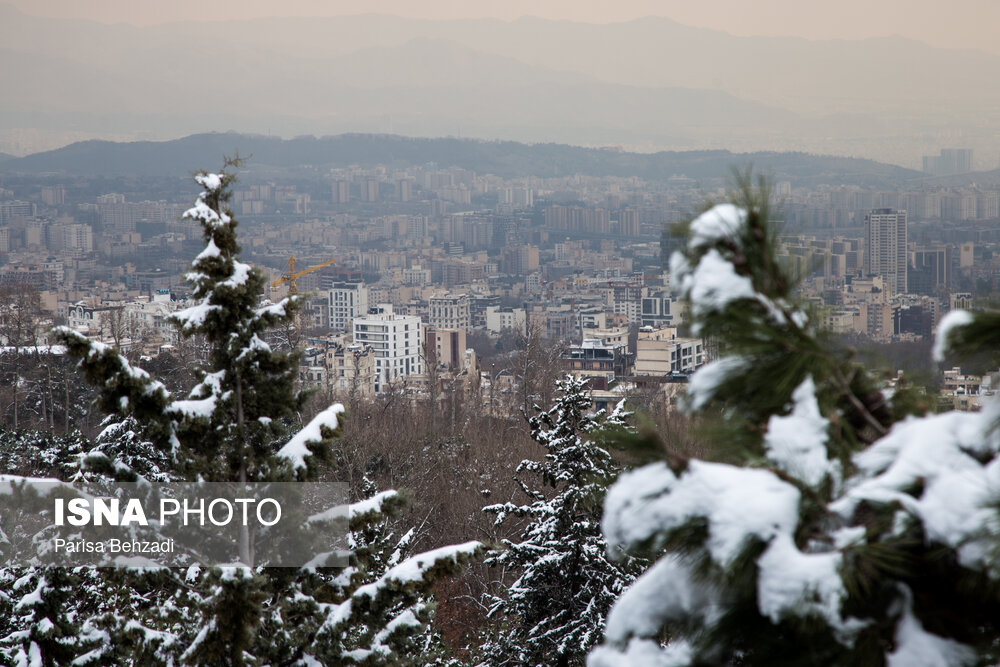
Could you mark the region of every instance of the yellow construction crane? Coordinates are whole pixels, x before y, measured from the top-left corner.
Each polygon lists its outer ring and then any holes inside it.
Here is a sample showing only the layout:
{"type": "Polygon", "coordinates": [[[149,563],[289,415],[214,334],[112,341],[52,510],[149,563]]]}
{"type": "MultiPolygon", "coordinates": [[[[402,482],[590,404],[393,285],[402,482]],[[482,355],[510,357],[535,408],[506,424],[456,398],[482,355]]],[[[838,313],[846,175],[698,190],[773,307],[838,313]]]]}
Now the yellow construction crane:
{"type": "Polygon", "coordinates": [[[296,259],[290,255],[288,263],[288,272],[282,275],[280,279],[272,283],[273,288],[285,283],[289,283],[289,294],[297,294],[297,279],[302,276],[335,263],[335,259],[331,259],[296,273],[295,268],[296,259]]]}

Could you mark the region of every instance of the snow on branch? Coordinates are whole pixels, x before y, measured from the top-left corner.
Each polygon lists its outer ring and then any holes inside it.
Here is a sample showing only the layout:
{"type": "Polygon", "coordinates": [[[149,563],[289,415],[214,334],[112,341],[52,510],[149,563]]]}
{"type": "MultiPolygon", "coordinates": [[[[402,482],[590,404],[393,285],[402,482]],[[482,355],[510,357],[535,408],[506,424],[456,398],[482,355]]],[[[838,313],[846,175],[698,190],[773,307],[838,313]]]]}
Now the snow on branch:
{"type": "Polygon", "coordinates": [[[315,417],[277,452],[278,456],[290,461],[294,469],[298,470],[307,468],[306,458],[312,455],[309,446],[320,444],[327,436],[322,435],[325,428],[329,433],[335,431],[339,425],[338,415],[344,413],[344,406],[338,403],[332,405],[321,412],[315,417]]]}
{"type": "Polygon", "coordinates": [[[965,310],[953,310],[944,316],[937,327],[932,354],[933,360],[939,363],[944,361],[949,349],[950,342],[949,339],[956,329],[972,323],[973,319],[973,315],[969,312],[965,310]]]}
{"type": "Polygon", "coordinates": [[[224,174],[207,172],[203,172],[195,175],[194,180],[199,184],[203,186],[207,191],[212,192],[219,190],[223,184],[224,174]]]}
{"type": "Polygon", "coordinates": [[[465,543],[445,546],[415,555],[392,567],[375,582],[358,588],[353,595],[354,599],[365,598],[374,599],[381,590],[405,588],[430,581],[436,572],[443,569],[450,570],[480,553],[485,545],[477,541],[470,541],[465,543]]]}
{"type": "Polygon", "coordinates": [[[750,361],[738,356],[729,356],[708,363],[690,376],[687,391],[687,410],[698,411],[715,397],[720,386],[733,375],[744,371],[751,365],[750,361]]]}
{"type": "MultiPolygon", "coordinates": [[[[862,501],[882,504],[899,503],[904,517],[921,522],[928,541],[941,543],[956,549],[959,563],[967,567],[996,570],[994,546],[1000,522],[994,503],[1000,495],[1000,439],[994,427],[1000,414],[1000,407],[994,401],[978,413],[953,412],[910,419],[895,425],[890,433],[853,458],[860,471],[844,496],[833,503],[830,508],[848,520],[862,501]]],[[[897,522],[897,530],[904,530],[907,521],[897,522]]]]}
{"type": "Polygon", "coordinates": [[[778,534],[791,535],[798,523],[799,490],[766,470],[751,469],[693,460],[684,474],[677,478],[664,463],[656,463],[622,475],[608,492],[602,526],[609,543],[625,549],[639,545],[657,536],[663,536],[697,519],[707,520],[709,534],[706,546],[714,562],[728,568],[753,536],[765,543],[778,534]]]}
{"type": "Polygon", "coordinates": [[[80,366],[91,380],[101,386],[107,411],[121,412],[129,408],[144,408],[160,413],[170,401],[170,394],[162,383],[151,379],[145,370],[131,365],[127,359],[109,346],[99,342],[89,340],[86,336],[68,327],[60,326],[53,329],[53,335],[66,345],[69,355],[81,358],[80,366]]]}
{"type": "Polygon", "coordinates": [[[783,470],[812,486],[819,484],[828,474],[838,478],[840,465],[827,459],[827,447],[829,422],[821,416],[815,393],[815,384],[809,375],[792,394],[793,406],[791,414],[784,416],[775,415],[770,418],[764,442],[768,458],[776,463],[783,470]]]}
{"type": "Polygon", "coordinates": [[[670,271],[674,279],[675,291],[690,301],[694,320],[692,331],[696,334],[700,333],[703,319],[723,312],[732,304],[741,300],[753,300],[760,304],[769,318],[780,327],[792,324],[802,329],[808,321],[806,314],[789,306],[783,299],[770,297],[759,290],[746,270],[746,262],[742,255],[747,252],[742,240],[749,214],[747,210],[731,204],[719,204],[695,219],[690,226],[690,236],[687,247],[688,253],[674,252],[670,260],[670,271]],[[690,258],[698,258],[693,267],[690,258]]]}

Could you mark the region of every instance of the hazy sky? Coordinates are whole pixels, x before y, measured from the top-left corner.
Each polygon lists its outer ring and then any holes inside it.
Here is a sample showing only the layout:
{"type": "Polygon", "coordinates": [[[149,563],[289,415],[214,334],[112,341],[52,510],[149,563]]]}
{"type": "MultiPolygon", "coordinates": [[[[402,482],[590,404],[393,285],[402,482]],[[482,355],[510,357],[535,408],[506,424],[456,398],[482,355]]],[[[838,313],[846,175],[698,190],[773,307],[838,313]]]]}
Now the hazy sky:
{"type": "Polygon", "coordinates": [[[491,17],[509,20],[525,15],[598,23],[622,21],[650,15],[665,16],[686,24],[724,30],[737,35],[794,35],[812,39],[842,38],[850,39],[899,34],[939,46],[977,48],[1000,53],[996,32],[1000,24],[1000,0],[841,0],[837,3],[808,0],[561,0],[367,0],[363,2],[341,0],[7,0],[26,13],[49,17],[86,18],[103,22],[121,22],[143,25],[185,20],[223,20],[227,18],[258,18],[270,16],[332,16],[365,12],[434,19],[491,17]]]}

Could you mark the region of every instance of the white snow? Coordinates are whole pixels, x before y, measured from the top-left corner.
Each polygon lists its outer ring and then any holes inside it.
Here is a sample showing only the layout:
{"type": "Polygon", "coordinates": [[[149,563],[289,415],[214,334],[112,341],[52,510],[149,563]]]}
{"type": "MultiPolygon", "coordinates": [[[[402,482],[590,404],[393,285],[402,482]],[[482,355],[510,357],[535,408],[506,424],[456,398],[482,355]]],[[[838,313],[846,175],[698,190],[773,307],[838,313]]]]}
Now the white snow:
{"type": "Polygon", "coordinates": [[[223,174],[213,173],[200,173],[195,176],[195,181],[204,187],[207,191],[214,191],[219,189],[222,184],[223,174]]]}
{"type": "Polygon", "coordinates": [[[214,238],[210,237],[207,246],[195,257],[194,263],[198,262],[198,261],[210,258],[216,258],[220,256],[221,252],[217,245],[215,243],[214,238]]]}
{"type": "Polygon", "coordinates": [[[750,279],[737,273],[732,263],[724,259],[717,250],[713,248],[703,255],[694,271],[681,277],[681,293],[690,298],[693,314],[696,319],[725,309],[731,302],[740,299],[757,299],[757,294],[750,279]]]}
{"type": "Polygon", "coordinates": [[[636,580],[615,603],[608,615],[605,636],[607,641],[621,645],[633,637],[654,638],[658,636],[664,623],[690,616],[712,617],[715,613],[715,603],[705,587],[693,585],[693,574],[688,566],[676,556],[668,555],[659,560],[636,580]]]}
{"type": "Polygon", "coordinates": [[[191,419],[208,419],[216,409],[218,398],[215,394],[203,399],[179,400],[172,402],[169,407],[169,411],[177,413],[183,417],[191,419]]]}
{"type": "Polygon", "coordinates": [[[795,487],[781,480],[769,471],[743,468],[694,460],[678,479],[664,463],[652,464],[622,475],[608,492],[602,525],[609,544],[626,548],[680,527],[693,519],[707,519],[709,535],[706,545],[713,561],[726,568],[745,546],[748,538],[756,537],[766,542],[778,534],[791,534],[797,525],[800,494],[795,487]]]}
{"type": "Polygon", "coordinates": [[[795,545],[789,534],[779,534],[774,537],[767,549],[758,559],[759,574],[757,583],[759,611],[776,624],[785,616],[804,616],[811,613],[822,617],[832,627],[849,634],[851,629],[860,629],[860,623],[854,622],[848,626],[841,621],[840,606],[847,594],[838,570],[842,562],[841,552],[803,554],[795,545]]]}
{"type": "Polygon", "coordinates": [[[814,380],[809,375],[792,394],[793,406],[791,414],[784,416],[775,415],[770,418],[764,442],[768,458],[776,463],[783,470],[809,484],[814,486],[822,482],[825,476],[836,472],[837,468],[827,457],[825,445],[828,440],[828,421],[821,416],[816,398],[814,380]]]}
{"type": "Polygon", "coordinates": [[[234,289],[245,284],[249,276],[251,266],[233,259],[233,270],[231,277],[219,284],[234,289]]]}
{"type": "Polygon", "coordinates": [[[29,648],[27,659],[27,667],[43,667],[45,663],[43,661],[40,647],[36,642],[32,641],[29,648]]]}
{"type": "Polygon", "coordinates": [[[306,468],[305,458],[311,455],[307,445],[311,443],[318,443],[323,440],[322,429],[335,430],[339,424],[338,415],[344,412],[344,407],[340,404],[334,404],[318,414],[302,429],[278,451],[278,455],[291,461],[295,469],[306,468]]]}
{"type": "Polygon", "coordinates": [[[187,331],[196,329],[204,325],[205,320],[209,314],[215,311],[219,311],[221,307],[217,305],[210,304],[206,301],[185,309],[178,311],[171,316],[171,318],[181,324],[182,328],[187,331]]]}
{"type": "Polygon", "coordinates": [[[976,655],[972,649],[956,642],[926,632],[920,622],[913,614],[910,602],[912,595],[909,590],[904,587],[906,601],[902,616],[897,626],[895,650],[887,656],[887,667],[961,667],[976,663],[976,655]]]}
{"type": "Polygon", "coordinates": [[[286,307],[291,301],[291,297],[287,297],[275,304],[264,305],[255,312],[255,316],[258,318],[266,316],[285,317],[286,315],[286,307]]]}
{"type": "Polygon", "coordinates": [[[716,206],[697,217],[690,225],[690,231],[689,248],[696,249],[712,245],[719,240],[730,239],[737,239],[746,223],[747,211],[730,203],[723,203],[716,206]]]}
{"type": "Polygon", "coordinates": [[[656,640],[632,638],[622,652],[607,646],[598,646],[589,655],[586,663],[587,667],[689,667],[694,656],[691,646],[683,640],[672,641],[665,648],[656,640]]]}
{"type": "Polygon", "coordinates": [[[457,564],[463,556],[472,556],[484,546],[479,541],[470,541],[465,543],[445,546],[415,555],[386,571],[384,575],[377,581],[358,588],[353,597],[375,597],[379,589],[391,585],[405,585],[412,582],[420,582],[424,580],[428,572],[443,561],[450,561],[457,564]]]}
{"type": "Polygon", "coordinates": [[[890,433],[853,458],[860,471],[860,479],[852,484],[844,496],[831,504],[831,509],[848,519],[860,501],[897,502],[912,516],[922,521],[927,539],[941,542],[957,549],[960,563],[969,567],[984,566],[991,567],[989,533],[998,529],[995,510],[988,505],[1000,496],[1000,458],[983,465],[972,454],[997,452],[997,436],[992,427],[997,416],[997,405],[991,404],[979,413],[948,413],[920,418],[910,418],[894,426],[890,433]],[[917,498],[907,492],[922,484],[922,492],[917,498]]]}
{"type": "Polygon", "coordinates": [[[732,374],[740,372],[747,367],[749,361],[739,356],[729,356],[710,362],[691,375],[687,387],[687,394],[688,400],[687,409],[694,411],[699,410],[711,400],[715,395],[719,386],[732,374]]]}
{"type": "Polygon", "coordinates": [[[183,417],[194,419],[202,418],[209,419],[217,407],[219,399],[226,400],[230,392],[222,393],[221,384],[225,376],[226,370],[221,370],[214,373],[206,373],[201,382],[192,389],[187,400],[180,400],[174,401],[167,407],[167,411],[179,414],[183,417]],[[202,396],[202,398],[192,398],[196,396],[202,396]]]}
{"type": "Polygon", "coordinates": [[[382,507],[387,499],[397,496],[399,494],[394,490],[386,490],[357,503],[352,503],[349,507],[349,517],[354,518],[372,512],[382,512],[382,507]]]}
{"type": "Polygon", "coordinates": [[[271,353],[271,347],[254,333],[246,346],[241,353],[237,356],[236,361],[242,361],[247,356],[252,354],[258,351],[266,353],[271,353]]]}
{"type": "Polygon", "coordinates": [[[963,310],[953,310],[944,316],[937,326],[932,354],[934,362],[943,362],[948,352],[948,339],[953,329],[970,324],[973,320],[973,316],[970,312],[963,310]]]}
{"type": "Polygon", "coordinates": [[[33,591],[23,596],[19,602],[15,606],[15,611],[33,608],[42,603],[42,594],[47,590],[45,577],[41,575],[33,591]]]}
{"type": "Polygon", "coordinates": [[[200,195],[194,206],[184,212],[183,217],[199,221],[212,226],[218,226],[227,224],[231,222],[231,217],[224,212],[220,214],[206,204],[200,195]]]}
{"type": "Polygon", "coordinates": [[[671,284],[671,290],[676,294],[681,294],[681,279],[691,273],[691,267],[685,255],[678,251],[674,251],[671,255],[669,265],[669,271],[672,277],[671,284]]]}

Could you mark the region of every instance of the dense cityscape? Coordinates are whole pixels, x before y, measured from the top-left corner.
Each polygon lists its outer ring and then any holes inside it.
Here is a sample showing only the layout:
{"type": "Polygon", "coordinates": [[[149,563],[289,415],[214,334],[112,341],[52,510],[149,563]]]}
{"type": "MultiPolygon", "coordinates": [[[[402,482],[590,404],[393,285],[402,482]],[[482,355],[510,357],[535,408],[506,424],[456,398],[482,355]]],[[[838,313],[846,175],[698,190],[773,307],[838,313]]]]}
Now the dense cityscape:
{"type": "MultiPolygon", "coordinates": [[[[459,377],[482,393],[499,381],[511,395],[513,379],[496,372],[497,354],[530,334],[560,345],[564,369],[590,379],[597,407],[638,387],[668,404],[688,375],[713,358],[709,343],[689,335],[683,302],[671,290],[668,259],[674,244],[669,230],[725,191],[721,178],[703,182],[678,174],[663,182],[623,177],[502,177],[427,163],[410,168],[335,168],[272,180],[248,167],[234,190],[232,210],[242,224],[243,255],[266,269],[272,280],[265,298],[278,300],[294,289],[308,298],[297,343],[303,351],[300,381],[339,396],[351,390],[370,397],[392,386],[426,394],[431,374],[441,383],[459,377]],[[428,374],[430,359],[440,367],[428,374]]],[[[772,194],[783,225],[780,253],[801,278],[800,295],[814,305],[830,331],[883,343],[928,341],[945,313],[990,297],[1000,278],[995,221],[1000,218],[1000,188],[940,184],[941,177],[969,175],[970,150],[944,150],[925,160],[925,178],[908,187],[887,189],[832,183],[800,187],[784,179],[773,184],[772,194]]],[[[0,206],[0,281],[8,290],[21,285],[38,291],[44,316],[99,340],[118,343],[134,354],[152,358],[181,344],[168,316],[189,304],[190,288],[183,275],[202,241],[199,226],[184,218],[186,194],[152,200],[177,185],[160,182],[149,191],[103,192],[91,180],[8,176],[0,206]]],[[[980,378],[949,371],[944,378],[957,406],[978,405],[980,378]]],[[[43,333],[32,344],[48,344],[43,333]]]]}
{"type": "Polygon", "coordinates": [[[790,0],[623,0],[605,3],[368,0],[363,7],[339,0],[174,0],[0,0],[0,501],[0,667],[741,667],[975,667],[1000,664],[1000,88],[989,84],[1000,65],[1000,4],[976,0],[847,0],[827,6],[790,0]]]}

